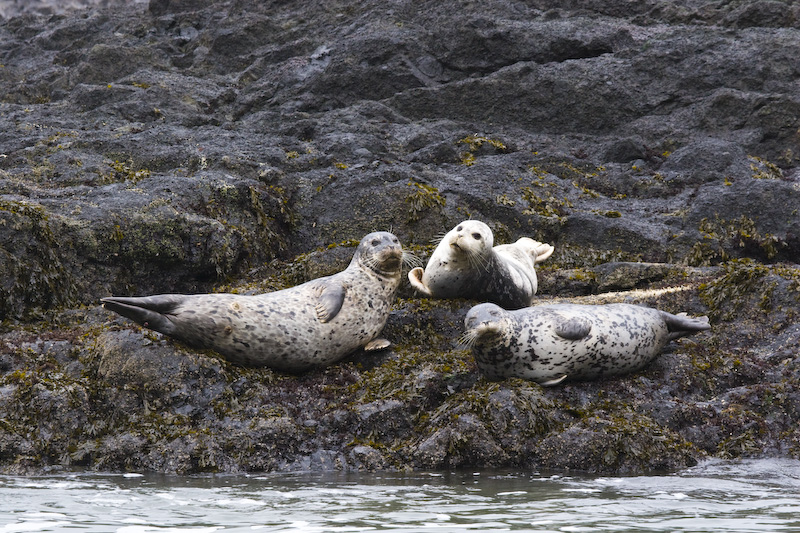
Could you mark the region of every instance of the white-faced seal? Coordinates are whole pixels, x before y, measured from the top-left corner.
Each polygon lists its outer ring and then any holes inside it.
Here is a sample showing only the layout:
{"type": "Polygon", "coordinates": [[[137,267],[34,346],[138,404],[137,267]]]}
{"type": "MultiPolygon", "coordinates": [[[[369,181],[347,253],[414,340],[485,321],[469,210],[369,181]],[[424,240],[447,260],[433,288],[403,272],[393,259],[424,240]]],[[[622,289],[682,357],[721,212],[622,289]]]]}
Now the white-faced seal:
{"type": "Polygon", "coordinates": [[[493,233],[485,223],[475,220],[465,220],[446,234],[435,249],[425,268],[419,267],[412,269],[408,275],[411,285],[424,295],[437,298],[465,298],[489,301],[508,309],[515,309],[531,305],[538,286],[535,264],[546,260],[553,252],[553,246],[524,237],[512,244],[493,246],[493,233]]]}
{"type": "Polygon", "coordinates": [[[193,346],[213,349],[235,363],[252,366],[264,366],[288,372],[298,372],[331,364],[358,349],[375,350],[388,347],[390,343],[378,337],[388,318],[391,305],[400,283],[404,253],[397,237],[387,231],[367,234],[360,243],[348,268],[334,275],[313,280],[292,288],[259,295],[213,294],[182,295],[170,294],[136,298],[112,297],[102,299],[103,306],[144,326],[172,337],[193,346]]]}
{"type": "Polygon", "coordinates": [[[513,377],[528,379],[544,385],[554,385],[565,379],[593,379],[633,372],[642,368],[658,355],[668,342],[677,338],[710,329],[707,316],[693,318],[682,314],[676,315],[644,306],[628,304],[587,305],[567,304],[546,304],[508,312],[494,304],[487,303],[474,306],[466,315],[463,342],[471,348],[479,369],[487,378],[495,380],[513,377]]]}

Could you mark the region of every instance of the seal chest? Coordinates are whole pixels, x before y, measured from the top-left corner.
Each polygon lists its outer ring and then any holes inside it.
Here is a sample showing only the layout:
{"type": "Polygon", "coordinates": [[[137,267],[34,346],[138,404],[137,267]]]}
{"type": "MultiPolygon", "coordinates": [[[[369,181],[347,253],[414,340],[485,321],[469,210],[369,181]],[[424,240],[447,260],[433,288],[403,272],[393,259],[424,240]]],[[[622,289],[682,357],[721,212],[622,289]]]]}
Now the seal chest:
{"type": "Polygon", "coordinates": [[[710,329],[707,317],[690,318],[683,314],[677,315],[643,306],[628,304],[588,305],[566,304],[540,305],[514,311],[507,311],[496,305],[488,303],[475,306],[466,314],[463,341],[470,346],[479,369],[487,378],[496,380],[514,377],[528,379],[544,385],[554,385],[566,379],[592,379],[629,373],[641,369],[660,353],[669,341],[693,333],[710,329]]]}
{"type": "Polygon", "coordinates": [[[400,284],[403,259],[402,248],[396,236],[387,232],[369,233],[362,239],[349,266],[343,271],[331,276],[317,279],[289,289],[253,296],[230,294],[164,295],[136,298],[112,297],[101,299],[104,306],[144,326],[194,346],[213,349],[233,362],[244,365],[269,367],[284,371],[298,372],[331,364],[359,349],[380,349],[388,346],[389,342],[378,337],[387,320],[395,294],[400,284]]]}
{"type": "Polygon", "coordinates": [[[535,265],[549,257],[553,252],[553,246],[524,237],[511,244],[494,246],[492,230],[485,223],[475,220],[465,220],[446,234],[435,249],[425,268],[419,267],[412,269],[408,275],[411,285],[422,294],[436,298],[464,298],[486,300],[510,309],[514,309],[530,305],[538,288],[535,265]]]}

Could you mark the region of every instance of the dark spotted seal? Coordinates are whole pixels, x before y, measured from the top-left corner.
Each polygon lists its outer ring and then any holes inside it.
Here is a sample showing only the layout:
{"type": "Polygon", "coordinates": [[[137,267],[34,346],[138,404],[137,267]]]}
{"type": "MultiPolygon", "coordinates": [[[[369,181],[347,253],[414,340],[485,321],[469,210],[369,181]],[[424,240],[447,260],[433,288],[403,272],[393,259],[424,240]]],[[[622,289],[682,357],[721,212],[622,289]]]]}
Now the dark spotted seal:
{"type": "Polygon", "coordinates": [[[485,223],[475,220],[467,220],[459,224],[445,235],[434,251],[425,269],[418,267],[411,270],[408,275],[411,285],[424,295],[437,298],[466,298],[494,302],[508,309],[515,309],[531,305],[538,286],[535,264],[546,260],[553,252],[553,246],[524,237],[512,244],[493,246],[493,233],[485,223]]]}
{"type": "Polygon", "coordinates": [[[488,378],[493,380],[515,377],[527,379],[546,385],[554,385],[565,379],[593,379],[633,372],[642,368],[658,355],[668,342],[677,338],[710,329],[707,316],[693,318],[682,314],[676,315],[644,306],[628,304],[587,305],[567,304],[540,305],[514,311],[507,311],[492,303],[476,305],[466,315],[463,343],[470,346],[480,371],[488,378]]]}
{"type": "Polygon", "coordinates": [[[378,337],[388,318],[392,302],[401,281],[403,251],[397,237],[387,232],[375,232],[363,237],[349,266],[343,271],[331,276],[317,279],[289,289],[259,295],[211,294],[184,295],[170,294],[136,298],[112,297],[102,299],[103,306],[144,326],[194,346],[213,349],[235,363],[252,366],[264,366],[288,372],[298,372],[331,364],[360,348],[375,350],[388,347],[390,343],[378,337]]]}

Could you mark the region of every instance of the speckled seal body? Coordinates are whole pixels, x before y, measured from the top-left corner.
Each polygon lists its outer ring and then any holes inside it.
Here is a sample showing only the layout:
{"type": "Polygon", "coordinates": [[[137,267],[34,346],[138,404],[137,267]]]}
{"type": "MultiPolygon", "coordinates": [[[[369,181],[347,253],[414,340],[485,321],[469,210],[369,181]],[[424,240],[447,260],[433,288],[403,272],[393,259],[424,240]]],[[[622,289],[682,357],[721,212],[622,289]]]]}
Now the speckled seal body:
{"type": "Polygon", "coordinates": [[[398,239],[389,232],[376,232],[365,236],[360,243],[349,266],[333,276],[316,279],[289,289],[258,295],[214,294],[181,295],[171,294],[137,298],[112,297],[101,299],[104,306],[146,327],[160,332],[193,346],[213,349],[232,362],[250,366],[263,366],[294,373],[331,364],[360,348],[371,349],[385,348],[390,343],[378,337],[388,318],[392,302],[401,280],[403,252],[398,239]]]}
{"type": "Polygon", "coordinates": [[[661,352],[668,342],[677,338],[710,328],[707,317],[692,318],[682,314],[676,315],[644,306],[628,304],[589,305],[567,304],[551,304],[535,306],[509,312],[493,304],[481,304],[470,309],[466,316],[464,342],[470,346],[480,371],[489,379],[497,380],[512,377],[528,379],[544,385],[554,385],[565,379],[576,380],[594,379],[634,372],[644,367],[661,352]]]}
{"type": "Polygon", "coordinates": [[[553,251],[553,246],[524,237],[511,244],[493,246],[493,233],[485,223],[475,220],[465,220],[446,234],[434,251],[425,268],[419,267],[411,270],[408,275],[411,285],[424,295],[436,298],[464,298],[489,301],[511,310],[531,305],[538,288],[535,265],[549,257],[553,251]]]}

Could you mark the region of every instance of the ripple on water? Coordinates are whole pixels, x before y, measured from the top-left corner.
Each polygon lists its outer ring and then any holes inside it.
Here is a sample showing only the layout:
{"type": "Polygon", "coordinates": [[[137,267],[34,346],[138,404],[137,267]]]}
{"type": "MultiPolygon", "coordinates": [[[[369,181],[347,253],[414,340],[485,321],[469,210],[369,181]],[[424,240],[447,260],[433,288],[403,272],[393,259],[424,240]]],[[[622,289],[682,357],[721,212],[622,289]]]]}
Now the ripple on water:
{"type": "Polygon", "coordinates": [[[396,474],[315,474],[175,477],[151,475],[107,475],[85,474],[28,478],[0,476],[0,532],[80,530],[129,533],[239,531],[377,531],[409,532],[534,530],[539,531],[698,531],[787,531],[800,529],[800,462],[788,460],[711,461],[672,475],[619,477],[539,474],[528,472],[459,472],[396,474]]]}

